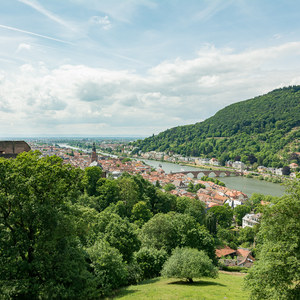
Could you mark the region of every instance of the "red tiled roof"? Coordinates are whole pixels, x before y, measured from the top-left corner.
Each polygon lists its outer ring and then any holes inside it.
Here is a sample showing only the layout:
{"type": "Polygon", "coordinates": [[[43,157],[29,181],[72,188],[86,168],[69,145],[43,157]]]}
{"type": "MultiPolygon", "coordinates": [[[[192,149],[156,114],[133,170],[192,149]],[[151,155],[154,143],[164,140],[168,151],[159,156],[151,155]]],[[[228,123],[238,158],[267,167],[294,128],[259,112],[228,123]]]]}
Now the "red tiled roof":
{"type": "Polygon", "coordinates": [[[236,250],[229,248],[231,247],[225,246],[224,248],[220,249],[216,249],[216,255],[217,257],[221,257],[236,253],[236,250]]]}

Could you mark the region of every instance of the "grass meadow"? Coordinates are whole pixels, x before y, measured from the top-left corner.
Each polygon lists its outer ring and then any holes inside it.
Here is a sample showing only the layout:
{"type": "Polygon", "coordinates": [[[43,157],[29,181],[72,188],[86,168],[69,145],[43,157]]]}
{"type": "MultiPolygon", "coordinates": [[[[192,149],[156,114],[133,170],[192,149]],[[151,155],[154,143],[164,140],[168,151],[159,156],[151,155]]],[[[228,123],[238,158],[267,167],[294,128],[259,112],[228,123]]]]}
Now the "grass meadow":
{"type": "Polygon", "coordinates": [[[124,300],[131,299],[135,300],[146,299],[164,300],[185,299],[213,300],[220,299],[240,300],[247,299],[249,295],[247,290],[243,290],[243,282],[244,274],[226,273],[220,272],[218,279],[194,279],[194,283],[190,284],[182,280],[176,279],[157,278],[141,282],[140,284],[127,287],[119,290],[114,296],[106,299],[120,299],[124,300]]]}

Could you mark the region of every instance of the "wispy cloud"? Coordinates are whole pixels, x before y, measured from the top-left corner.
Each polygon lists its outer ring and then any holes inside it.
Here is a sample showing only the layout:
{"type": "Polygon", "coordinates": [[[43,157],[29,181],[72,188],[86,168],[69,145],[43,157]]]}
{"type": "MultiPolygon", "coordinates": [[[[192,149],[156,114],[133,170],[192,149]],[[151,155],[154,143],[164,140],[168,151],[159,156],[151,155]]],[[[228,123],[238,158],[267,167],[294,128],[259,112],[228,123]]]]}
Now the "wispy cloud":
{"type": "Polygon", "coordinates": [[[91,16],[90,22],[94,24],[100,25],[102,29],[107,30],[111,29],[112,25],[110,21],[108,16],[100,17],[102,16],[93,16],[92,18],[91,16]]]}
{"type": "Polygon", "coordinates": [[[66,44],[70,44],[72,45],[73,43],[59,39],[48,36],[43,35],[36,33],[28,31],[13,27],[0,24],[0,28],[2,28],[10,30],[27,34],[34,36],[40,37],[46,39],[51,40],[62,43],[66,44]]]}
{"type": "Polygon", "coordinates": [[[40,13],[44,15],[50,19],[63,26],[68,28],[69,29],[74,30],[73,26],[72,26],[64,20],[51,12],[43,7],[43,6],[36,1],[32,0],[17,0],[20,2],[31,7],[40,13]]]}
{"type": "Polygon", "coordinates": [[[230,0],[225,1],[219,0],[212,0],[214,1],[209,0],[208,4],[204,9],[197,13],[194,17],[195,20],[204,21],[206,21],[213,17],[216,14],[224,9],[230,5],[231,5],[232,1],[230,0]]]}

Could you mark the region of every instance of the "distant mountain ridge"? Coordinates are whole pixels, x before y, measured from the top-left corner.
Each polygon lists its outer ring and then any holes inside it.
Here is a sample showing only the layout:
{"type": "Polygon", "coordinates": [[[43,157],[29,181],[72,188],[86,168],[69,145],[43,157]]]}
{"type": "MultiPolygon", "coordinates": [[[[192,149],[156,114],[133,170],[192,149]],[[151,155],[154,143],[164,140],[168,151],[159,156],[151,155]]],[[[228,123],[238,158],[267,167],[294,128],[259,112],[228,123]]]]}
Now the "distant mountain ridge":
{"type": "Polygon", "coordinates": [[[291,86],[272,91],[264,95],[232,104],[220,110],[213,116],[204,121],[195,124],[175,127],[143,140],[138,140],[133,144],[138,147],[133,151],[136,153],[141,150],[142,152],[155,151],[170,152],[188,156],[195,156],[216,157],[223,163],[227,160],[233,160],[237,156],[241,156],[241,160],[247,163],[252,163],[256,162],[259,165],[278,167],[291,162],[297,160],[295,153],[300,152],[299,140],[300,138],[300,86],[291,86]]]}

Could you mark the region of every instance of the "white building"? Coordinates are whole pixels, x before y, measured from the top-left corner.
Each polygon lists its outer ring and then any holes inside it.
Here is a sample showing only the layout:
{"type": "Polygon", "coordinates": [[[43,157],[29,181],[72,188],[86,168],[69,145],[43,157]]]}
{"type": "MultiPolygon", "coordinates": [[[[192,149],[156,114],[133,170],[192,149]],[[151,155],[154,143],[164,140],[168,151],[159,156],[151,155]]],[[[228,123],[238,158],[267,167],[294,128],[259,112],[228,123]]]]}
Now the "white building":
{"type": "Polygon", "coordinates": [[[232,163],[232,167],[237,170],[241,171],[245,170],[246,166],[243,162],[239,161],[236,161],[232,163]]]}
{"type": "Polygon", "coordinates": [[[242,222],[242,228],[248,227],[246,226],[252,227],[260,222],[260,219],[262,215],[261,213],[256,213],[258,214],[247,214],[243,217],[242,222]]]}

